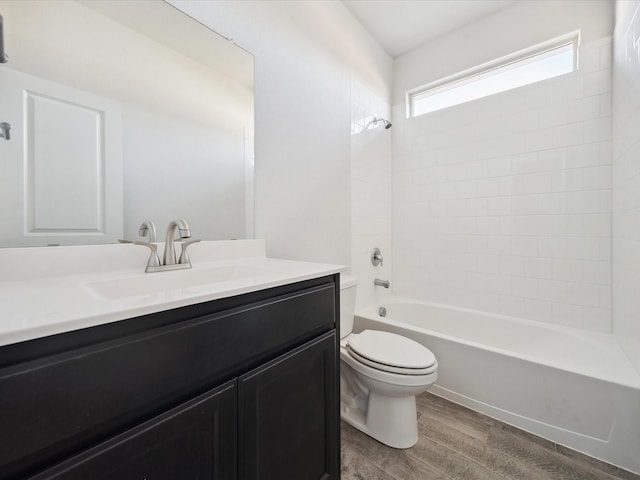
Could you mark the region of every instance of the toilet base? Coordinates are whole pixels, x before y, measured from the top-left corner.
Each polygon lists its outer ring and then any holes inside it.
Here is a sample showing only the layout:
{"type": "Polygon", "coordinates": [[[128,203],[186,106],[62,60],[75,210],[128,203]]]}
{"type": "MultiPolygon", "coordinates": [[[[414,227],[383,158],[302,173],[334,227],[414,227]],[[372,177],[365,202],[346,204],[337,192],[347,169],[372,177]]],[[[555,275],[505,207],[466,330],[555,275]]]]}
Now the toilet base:
{"type": "Polygon", "coordinates": [[[389,397],[370,392],[366,402],[362,402],[355,399],[351,402],[341,402],[341,418],[346,422],[364,433],[393,448],[403,449],[412,447],[418,440],[416,405],[415,396],[401,397],[389,397]],[[356,406],[366,404],[366,409],[356,406]]]}

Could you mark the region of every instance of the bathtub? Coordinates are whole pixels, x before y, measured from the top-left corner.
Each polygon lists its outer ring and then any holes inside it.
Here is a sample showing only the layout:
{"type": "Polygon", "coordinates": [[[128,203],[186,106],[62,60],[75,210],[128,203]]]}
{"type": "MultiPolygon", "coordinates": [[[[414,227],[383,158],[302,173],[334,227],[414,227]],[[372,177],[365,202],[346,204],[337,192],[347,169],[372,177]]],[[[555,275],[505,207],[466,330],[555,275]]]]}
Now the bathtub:
{"type": "Polygon", "coordinates": [[[438,380],[430,392],[560,444],[640,474],[640,373],[625,355],[615,336],[499,315],[400,298],[392,296],[382,305],[372,306],[356,312],[354,332],[375,329],[401,334],[424,345],[434,353],[439,363],[438,380]],[[379,315],[380,306],[387,309],[385,318],[379,315]]]}

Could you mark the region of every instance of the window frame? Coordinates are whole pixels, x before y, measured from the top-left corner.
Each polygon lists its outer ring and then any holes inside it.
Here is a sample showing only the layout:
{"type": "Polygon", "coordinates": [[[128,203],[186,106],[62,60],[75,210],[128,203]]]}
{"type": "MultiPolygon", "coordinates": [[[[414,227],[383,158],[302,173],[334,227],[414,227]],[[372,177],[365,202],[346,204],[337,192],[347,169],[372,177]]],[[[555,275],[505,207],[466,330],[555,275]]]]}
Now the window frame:
{"type": "Polygon", "coordinates": [[[536,83],[577,71],[579,66],[580,30],[577,30],[496,59],[409,90],[406,93],[406,115],[408,119],[425,115],[450,108],[493,95],[536,83]],[[489,77],[498,70],[521,64],[526,64],[553,51],[571,45],[573,53],[573,60],[572,71],[545,79],[509,88],[487,95],[468,100],[464,100],[459,103],[416,115],[414,104],[415,100],[425,96],[432,96],[445,91],[489,77]]]}

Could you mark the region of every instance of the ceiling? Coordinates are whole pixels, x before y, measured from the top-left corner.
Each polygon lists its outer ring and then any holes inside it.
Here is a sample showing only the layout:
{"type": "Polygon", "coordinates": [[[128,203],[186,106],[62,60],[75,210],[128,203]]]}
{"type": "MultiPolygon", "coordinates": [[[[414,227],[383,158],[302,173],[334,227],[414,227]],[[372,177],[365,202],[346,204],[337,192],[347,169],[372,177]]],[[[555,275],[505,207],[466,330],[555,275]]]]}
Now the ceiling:
{"type": "Polygon", "coordinates": [[[390,56],[396,57],[428,42],[448,32],[473,22],[513,3],[516,0],[343,0],[343,3],[390,56]]]}

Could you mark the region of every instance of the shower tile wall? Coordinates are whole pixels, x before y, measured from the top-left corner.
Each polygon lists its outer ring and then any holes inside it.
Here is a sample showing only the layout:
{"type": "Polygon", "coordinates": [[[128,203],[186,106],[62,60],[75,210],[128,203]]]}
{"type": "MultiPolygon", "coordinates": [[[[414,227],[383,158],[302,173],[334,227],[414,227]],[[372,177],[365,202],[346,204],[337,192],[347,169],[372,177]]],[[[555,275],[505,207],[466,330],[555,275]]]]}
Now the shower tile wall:
{"type": "Polygon", "coordinates": [[[627,350],[640,371],[640,324],[638,313],[640,309],[640,108],[640,45],[637,40],[640,36],[640,0],[618,2],[616,14],[616,27],[614,35],[615,49],[613,70],[614,86],[614,100],[613,104],[614,120],[613,191],[613,246],[614,252],[613,275],[615,287],[613,300],[614,308],[613,330],[626,344],[627,350]]]}
{"type": "Polygon", "coordinates": [[[390,292],[380,287],[374,287],[373,280],[377,277],[394,281],[390,277],[392,269],[391,225],[391,131],[380,126],[376,129],[364,132],[364,127],[375,116],[389,119],[389,103],[376,95],[356,80],[352,80],[351,89],[351,210],[352,222],[351,272],[358,276],[357,303],[358,308],[378,302],[390,292]],[[373,247],[380,247],[384,259],[383,266],[374,267],[370,261],[370,253],[373,247]]]}
{"type": "Polygon", "coordinates": [[[611,39],[603,39],[581,46],[579,72],[406,121],[403,111],[394,111],[393,194],[395,294],[548,322],[603,331],[611,331],[611,176],[612,172],[611,93],[611,39]]]}

